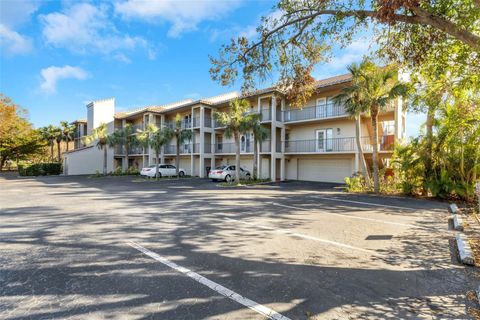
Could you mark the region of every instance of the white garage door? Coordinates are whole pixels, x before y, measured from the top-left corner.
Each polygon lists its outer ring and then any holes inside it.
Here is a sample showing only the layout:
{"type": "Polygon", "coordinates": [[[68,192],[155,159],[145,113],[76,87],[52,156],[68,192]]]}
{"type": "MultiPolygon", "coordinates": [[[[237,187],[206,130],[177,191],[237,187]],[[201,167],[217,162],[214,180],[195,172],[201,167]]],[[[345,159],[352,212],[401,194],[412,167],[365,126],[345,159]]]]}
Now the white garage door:
{"type": "Polygon", "coordinates": [[[349,177],[352,173],[351,164],[351,160],[347,159],[298,159],[298,180],[312,181],[331,182],[343,183],[345,177],[349,177]]]}

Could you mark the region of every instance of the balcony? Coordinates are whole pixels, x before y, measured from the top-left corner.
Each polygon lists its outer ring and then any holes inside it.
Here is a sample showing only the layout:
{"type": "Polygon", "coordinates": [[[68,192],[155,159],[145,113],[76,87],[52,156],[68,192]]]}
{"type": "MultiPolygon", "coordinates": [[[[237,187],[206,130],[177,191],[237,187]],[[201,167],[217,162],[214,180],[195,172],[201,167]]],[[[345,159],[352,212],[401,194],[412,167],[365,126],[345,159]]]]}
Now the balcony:
{"type": "Polygon", "coordinates": [[[197,117],[193,118],[193,128],[199,128],[201,124],[200,117],[197,117]]]}
{"type": "MultiPolygon", "coordinates": [[[[320,139],[285,141],[285,153],[324,153],[347,152],[354,152],[357,150],[356,137],[348,137],[346,138],[340,138],[320,139]]],[[[393,150],[394,139],[393,135],[388,135],[379,137],[378,150],[381,151],[389,151],[393,150]]],[[[373,152],[373,145],[371,137],[361,137],[362,148],[364,152],[373,152]]]]}
{"type": "Polygon", "coordinates": [[[261,109],[260,111],[261,117],[261,121],[271,121],[272,119],[272,113],[270,108],[268,109],[261,109]]]}
{"type": "MultiPolygon", "coordinates": [[[[179,154],[191,154],[192,152],[192,145],[190,144],[181,144],[180,147],[179,154]]],[[[164,147],[164,153],[168,155],[175,155],[176,153],[176,145],[168,145],[164,147]]]]}
{"type": "Polygon", "coordinates": [[[212,118],[210,117],[205,117],[204,120],[205,123],[204,124],[205,127],[211,128],[212,126],[212,118]]]}
{"type": "Polygon", "coordinates": [[[319,119],[325,119],[334,117],[347,116],[348,114],[345,110],[343,105],[336,104],[332,103],[327,103],[329,104],[319,106],[307,107],[300,109],[289,108],[289,109],[283,111],[284,117],[284,122],[288,123],[289,122],[301,121],[319,119]]]}
{"type": "Polygon", "coordinates": [[[352,152],[356,150],[355,138],[351,137],[347,138],[342,138],[320,139],[285,141],[285,153],[318,153],[341,152],[352,152]]]}
{"type": "MultiPolygon", "coordinates": [[[[141,155],[146,154],[146,150],[141,146],[137,146],[133,147],[129,147],[128,154],[131,155],[141,155]]],[[[118,146],[115,146],[114,151],[115,155],[125,155],[125,150],[124,146],[120,145],[116,145],[118,146]]]]}
{"type": "MultiPolygon", "coordinates": [[[[236,152],[236,147],[235,143],[219,143],[215,144],[215,153],[218,154],[235,154],[236,152]]],[[[241,146],[240,147],[240,152],[241,154],[248,153],[252,153],[253,151],[253,143],[248,143],[241,146]]]]}

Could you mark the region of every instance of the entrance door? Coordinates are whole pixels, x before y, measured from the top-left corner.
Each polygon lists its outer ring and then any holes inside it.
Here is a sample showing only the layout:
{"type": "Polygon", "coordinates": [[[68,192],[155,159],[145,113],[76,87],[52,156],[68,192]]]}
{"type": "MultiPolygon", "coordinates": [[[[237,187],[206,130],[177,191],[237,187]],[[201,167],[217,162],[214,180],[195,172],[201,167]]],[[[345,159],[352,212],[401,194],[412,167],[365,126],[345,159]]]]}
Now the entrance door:
{"type": "Polygon", "coordinates": [[[322,130],[316,130],[315,149],[316,152],[325,152],[326,150],[326,130],[324,129],[320,129],[322,130]]]}
{"type": "Polygon", "coordinates": [[[326,97],[322,97],[324,98],[318,98],[316,101],[316,110],[315,114],[316,118],[325,118],[326,116],[326,97]]]}

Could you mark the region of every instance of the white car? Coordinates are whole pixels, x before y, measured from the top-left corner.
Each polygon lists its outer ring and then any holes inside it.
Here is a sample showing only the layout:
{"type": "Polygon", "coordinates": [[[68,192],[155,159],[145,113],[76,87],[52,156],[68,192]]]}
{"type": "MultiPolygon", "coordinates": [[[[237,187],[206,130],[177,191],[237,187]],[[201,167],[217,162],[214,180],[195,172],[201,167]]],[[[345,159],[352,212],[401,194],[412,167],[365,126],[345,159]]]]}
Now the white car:
{"type": "MultiPolygon", "coordinates": [[[[208,177],[214,181],[220,180],[228,182],[230,182],[235,179],[235,165],[222,165],[224,166],[219,166],[214,169],[210,170],[208,177]]],[[[251,177],[251,175],[249,171],[241,167],[240,168],[240,174],[242,179],[247,179],[248,181],[251,177]]]]}
{"type": "MultiPolygon", "coordinates": [[[[176,174],[176,167],[173,165],[164,164],[160,164],[159,167],[159,177],[166,176],[175,176],[176,174]]],[[[140,175],[142,176],[151,177],[155,177],[156,170],[155,169],[156,165],[151,165],[145,168],[144,168],[140,171],[140,175]]],[[[185,176],[186,173],[184,169],[180,168],[179,169],[179,176],[181,177],[185,176]]]]}

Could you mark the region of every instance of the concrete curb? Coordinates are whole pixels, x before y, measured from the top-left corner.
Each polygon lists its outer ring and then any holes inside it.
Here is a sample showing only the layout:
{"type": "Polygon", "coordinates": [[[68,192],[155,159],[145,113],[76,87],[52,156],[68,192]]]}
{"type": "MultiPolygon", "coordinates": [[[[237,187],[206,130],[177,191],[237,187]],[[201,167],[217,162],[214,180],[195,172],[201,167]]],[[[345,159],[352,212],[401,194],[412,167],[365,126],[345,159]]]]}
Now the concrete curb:
{"type": "Polygon", "coordinates": [[[460,257],[461,262],[464,264],[470,265],[474,265],[474,260],[472,251],[468,242],[465,237],[461,234],[457,234],[456,237],[456,242],[460,257]]]}
{"type": "Polygon", "coordinates": [[[454,214],[458,212],[459,210],[456,204],[455,203],[451,203],[449,209],[450,207],[450,212],[454,214]]]}
{"type": "Polygon", "coordinates": [[[464,229],[463,220],[459,214],[454,214],[452,215],[453,225],[454,229],[458,231],[463,231],[464,229]]]}

